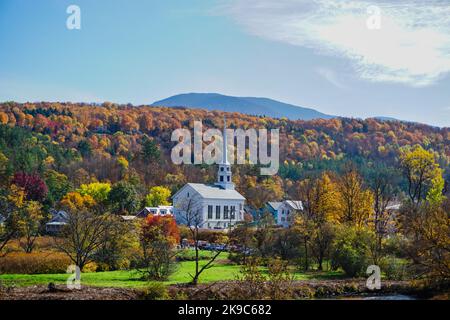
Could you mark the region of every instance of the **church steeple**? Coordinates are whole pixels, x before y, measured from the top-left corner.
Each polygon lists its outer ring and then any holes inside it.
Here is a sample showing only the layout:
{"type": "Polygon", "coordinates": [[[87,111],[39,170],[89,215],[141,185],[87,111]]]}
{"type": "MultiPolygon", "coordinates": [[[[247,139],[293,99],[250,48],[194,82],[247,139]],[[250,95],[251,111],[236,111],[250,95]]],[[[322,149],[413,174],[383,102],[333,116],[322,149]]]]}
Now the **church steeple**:
{"type": "Polygon", "coordinates": [[[222,164],[228,164],[229,166],[228,155],[228,150],[227,145],[228,145],[227,141],[226,124],[226,119],[224,116],[224,121],[223,138],[223,149],[222,156],[223,154],[222,164]]]}
{"type": "Polygon", "coordinates": [[[231,165],[228,160],[227,140],[226,127],[226,120],[224,116],[223,142],[222,159],[222,160],[220,164],[219,163],[218,176],[218,180],[216,184],[216,185],[221,187],[224,189],[234,189],[235,187],[233,183],[232,182],[232,176],[231,165]]]}

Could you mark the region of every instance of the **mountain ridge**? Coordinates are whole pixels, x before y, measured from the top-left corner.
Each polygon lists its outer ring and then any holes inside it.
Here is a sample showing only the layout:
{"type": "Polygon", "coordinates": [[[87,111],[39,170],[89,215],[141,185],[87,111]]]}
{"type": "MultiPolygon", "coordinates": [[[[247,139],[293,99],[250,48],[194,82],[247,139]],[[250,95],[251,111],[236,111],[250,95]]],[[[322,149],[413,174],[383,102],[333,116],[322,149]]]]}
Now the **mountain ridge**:
{"type": "Polygon", "coordinates": [[[182,93],[155,102],[150,105],[155,106],[176,107],[199,108],[210,110],[218,110],[228,112],[238,112],[253,115],[264,116],[276,118],[281,118],[285,117],[292,120],[300,120],[327,119],[336,118],[337,116],[326,114],[311,108],[302,107],[268,98],[260,97],[240,97],[224,95],[217,93],[182,93]]]}

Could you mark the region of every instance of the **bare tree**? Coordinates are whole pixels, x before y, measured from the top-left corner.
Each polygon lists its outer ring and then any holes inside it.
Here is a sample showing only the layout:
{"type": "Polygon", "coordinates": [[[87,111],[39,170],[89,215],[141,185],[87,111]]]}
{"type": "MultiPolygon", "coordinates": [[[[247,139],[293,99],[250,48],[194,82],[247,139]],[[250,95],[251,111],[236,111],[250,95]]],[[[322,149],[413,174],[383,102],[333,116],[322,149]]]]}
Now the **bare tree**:
{"type": "Polygon", "coordinates": [[[398,174],[395,170],[379,165],[377,165],[369,174],[369,184],[374,196],[374,200],[373,204],[374,208],[374,226],[376,237],[375,260],[378,261],[382,247],[382,239],[386,236],[388,224],[392,217],[392,216],[387,208],[395,198],[396,191],[394,187],[395,183],[396,183],[395,178],[398,174]]]}
{"type": "Polygon", "coordinates": [[[172,272],[173,273],[176,269],[176,263],[175,259],[177,252],[173,249],[173,245],[163,237],[158,237],[151,239],[141,239],[141,245],[142,253],[139,259],[139,265],[137,270],[142,276],[143,280],[155,280],[159,281],[166,280],[172,272]]]}
{"type": "Polygon", "coordinates": [[[408,236],[409,240],[406,249],[406,253],[412,260],[414,269],[417,275],[432,282],[444,284],[450,282],[450,242],[449,238],[450,230],[450,225],[449,212],[445,206],[438,207],[429,205],[417,208],[414,204],[410,203],[402,207],[401,212],[403,219],[402,223],[404,234],[408,236]]]}
{"type": "Polygon", "coordinates": [[[212,267],[215,260],[226,248],[222,248],[216,251],[203,266],[200,266],[199,261],[199,250],[200,252],[199,243],[199,231],[205,223],[203,217],[202,207],[201,206],[198,199],[194,197],[188,198],[177,208],[179,212],[178,216],[182,221],[182,223],[186,224],[190,231],[192,239],[194,244],[195,256],[195,273],[190,275],[192,278],[191,284],[197,285],[199,278],[203,271],[212,267]]]}
{"type": "Polygon", "coordinates": [[[67,255],[75,265],[76,265],[82,270],[85,265],[92,261],[93,256],[102,245],[105,240],[105,236],[116,220],[112,219],[108,214],[97,214],[94,212],[87,210],[81,210],[81,211],[69,213],[69,218],[66,226],[65,226],[60,234],[54,238],[56,247],[58,249],[67,255]]]}

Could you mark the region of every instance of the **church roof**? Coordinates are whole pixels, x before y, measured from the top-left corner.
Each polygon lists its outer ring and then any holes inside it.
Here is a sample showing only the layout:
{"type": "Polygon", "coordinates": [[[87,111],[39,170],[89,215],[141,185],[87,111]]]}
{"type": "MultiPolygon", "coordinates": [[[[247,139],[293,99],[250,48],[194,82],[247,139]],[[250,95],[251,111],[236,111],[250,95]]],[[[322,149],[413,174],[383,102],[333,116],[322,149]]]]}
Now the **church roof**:
{"type": "Polygon", "coordinates": [[[199,193],[202,198],[211,199],[223,199],[242,200],[246,200],[240,193],[233,189],[224,189],[218,186],[194,183],[189,183],[185,186],[189,186],[192,188],[198,193],[199,193]]]}

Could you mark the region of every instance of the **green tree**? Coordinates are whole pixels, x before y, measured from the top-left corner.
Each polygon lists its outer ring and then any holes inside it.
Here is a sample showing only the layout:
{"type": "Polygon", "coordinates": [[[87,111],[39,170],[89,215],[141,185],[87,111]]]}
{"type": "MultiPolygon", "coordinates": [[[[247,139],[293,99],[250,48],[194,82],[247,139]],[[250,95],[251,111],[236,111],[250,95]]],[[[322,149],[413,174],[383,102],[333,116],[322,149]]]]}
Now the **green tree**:
{"type": "Polygon", "coordinates": [[[137,191],[133,185],[125,181],[121,181],[112,186],[108,199],[112,207],[113,212],[117,214],[134,214],[137,209],[139,205],[139,200],[137,191]]]}
{"type": "Polygon", "coordinates": [[[160,157],[160,151],[158,146],[154,140],[150,139],[146,136],[145,136],[142,142],[141,147],[142,145],[141,155],[145,163],[151,163],[157,161],[160,157]]]}
{"type": "Polygon", "coordinates": [[[46,184],[48,188],[47,200],[49,201],[51,206],[58,202],[69,192],[72,187],[70,182],[67,176],[63,174],[53,170],[48,170],[45,174],[44,178],[46,184]]]}
{"type": "Polygon", "coordinates": [[[85,158],[90,157],[92,154],[92,147],[88,141],[84,140],[80,141],[77,148],[81,155],[85,158]]]}
{"type": "Polygon", "coordinates": [[[97,271],[109,271],[122,269],[130,267],[130,260],[134,259],[133,255],[138,249],[139,245],[139,241],[137,233],[133,231],[138,228],[137,223],[123,223],[122,219],[118,216],[110,215],[111,223],[109,228],[103,235],[103,239],[102,243],[92,258],[98,266],[97,271]]]}
{"type": "Polygon", "coordinates": [[[8,160],[9,160],[1,151],[0,153],[0,185],[7,180],[6,178],[8,166],[8,160]]]}
{"type": "Polygon", "coordinates": [[[333,269],[342,268],[348,277],[364,276],[367,267],[374,263],[373,255],[376,243],[375,234],[372,229],[365,227],[359,227],[347,224],[338,226],[337,229],[336,237],[333,243],[333,248],[331,256],[333,269]]]}
{"type": "Polygon", "coordinates": [[[230,244],[239,248],[236,252],[230,253],[229,258],[234,260],[245,265],[247,259],[251,254],[251,249],[255,244],[255,240],[254,236],[255,232],[251,227],[250,229],[249,223],[244,222],[237,225],[229,234],[230,244]]]}

